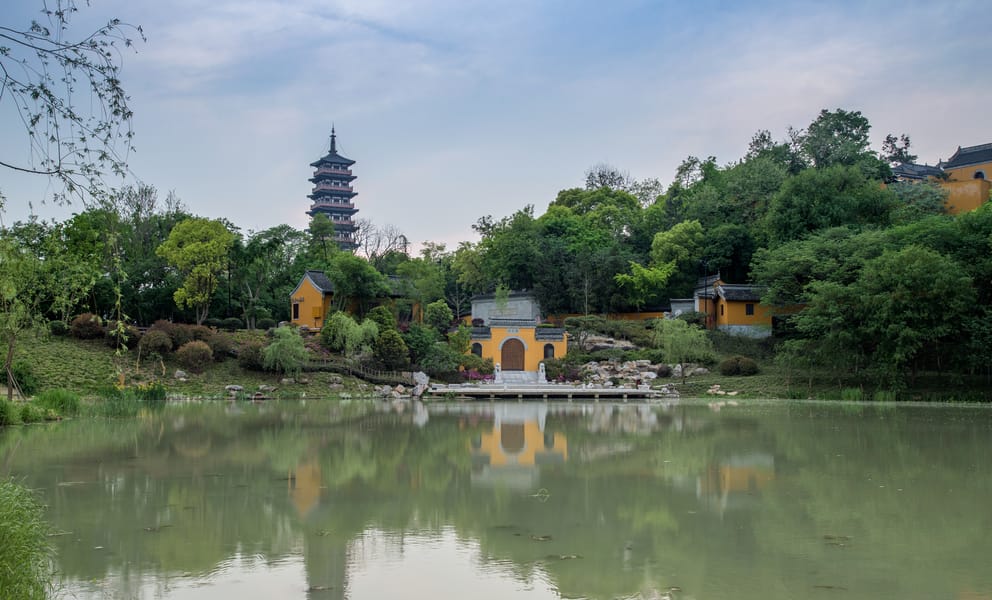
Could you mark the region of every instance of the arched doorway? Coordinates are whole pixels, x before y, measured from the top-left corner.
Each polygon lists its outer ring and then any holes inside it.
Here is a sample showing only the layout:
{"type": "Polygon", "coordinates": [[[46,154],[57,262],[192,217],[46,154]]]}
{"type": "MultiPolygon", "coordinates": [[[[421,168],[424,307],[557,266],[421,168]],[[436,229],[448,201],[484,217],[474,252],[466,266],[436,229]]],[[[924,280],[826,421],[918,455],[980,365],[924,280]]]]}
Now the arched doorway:
{"type": "Polygon", "coordinates": [[[501,349],[501,367],[503,371],[520,371],[524,370],[524,359],[525,349],[523,343],[517,339],[512,338],[506,340],[501,349]]]}

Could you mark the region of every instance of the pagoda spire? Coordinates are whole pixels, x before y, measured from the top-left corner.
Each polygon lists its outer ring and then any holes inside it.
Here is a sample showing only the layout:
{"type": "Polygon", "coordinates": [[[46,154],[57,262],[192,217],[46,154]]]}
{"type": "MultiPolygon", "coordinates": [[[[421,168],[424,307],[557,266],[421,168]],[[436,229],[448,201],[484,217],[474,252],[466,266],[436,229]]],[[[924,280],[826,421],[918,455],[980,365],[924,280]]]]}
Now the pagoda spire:
{"type": "Polygon", "coordinates": [[[332,123],[332,130],[330,150],[331,154],[336,152],[336,135],[334,126],[332,123]]]}

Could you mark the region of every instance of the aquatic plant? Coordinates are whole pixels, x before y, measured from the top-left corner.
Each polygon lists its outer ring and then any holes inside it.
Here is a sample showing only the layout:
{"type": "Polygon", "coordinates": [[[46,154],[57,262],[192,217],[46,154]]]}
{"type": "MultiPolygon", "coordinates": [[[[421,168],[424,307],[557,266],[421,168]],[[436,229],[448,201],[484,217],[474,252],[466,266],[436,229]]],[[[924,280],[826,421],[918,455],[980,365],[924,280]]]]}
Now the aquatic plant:
{"type": "Polygon", "coordinates": [[[31,491],[11,480],[0,481],[0,548],[4,548],[0,555],[0,590],[5,598],[14,598],[29,600],[46,598],[52,590],[52,583],[54,576],[54,565],[52,559],[52,550],[48,542],[49,527],[44,519],[42,506],[31,491]]]}

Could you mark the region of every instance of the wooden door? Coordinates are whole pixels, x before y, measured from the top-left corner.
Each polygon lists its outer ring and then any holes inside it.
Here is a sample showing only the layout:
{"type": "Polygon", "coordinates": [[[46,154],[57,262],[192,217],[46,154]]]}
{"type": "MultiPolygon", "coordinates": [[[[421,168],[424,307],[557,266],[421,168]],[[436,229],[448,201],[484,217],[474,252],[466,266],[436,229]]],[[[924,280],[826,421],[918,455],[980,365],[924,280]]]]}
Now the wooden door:
{"type": "Polygon", "coordinates": [[[501,351],[501,368],[505,371],[520,371],[524,370],[524,355],[525,351],[523,343],[519,340],[515,339],[509,339],[504,342],[501,351]]]}

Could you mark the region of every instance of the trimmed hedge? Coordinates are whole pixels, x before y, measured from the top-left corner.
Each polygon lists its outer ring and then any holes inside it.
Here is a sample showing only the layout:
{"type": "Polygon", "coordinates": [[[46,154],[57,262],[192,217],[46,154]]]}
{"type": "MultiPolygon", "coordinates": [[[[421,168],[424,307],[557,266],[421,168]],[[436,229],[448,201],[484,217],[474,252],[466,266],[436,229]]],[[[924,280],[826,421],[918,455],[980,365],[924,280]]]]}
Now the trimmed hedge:
{"type": "Polygon", "coordinates": [[[186,343],[177,350],[175,354],[176,360],[185,368],[194,373],[198,373],[202,372],[205,365],[213,360],[213,354],[209,345],[205,342],[199,340],[195,340],[186,343]]]}
{"type": "Polygon", "coordinates": [[[719,363],[719,370],[722,375],[727,376],[734,376],[736,375],[745,376],[756,375],[759,371],[759,367],[755,361],[747,357],[738,355],[725,359],[719,363]]]}

